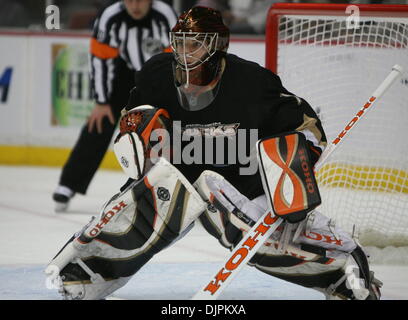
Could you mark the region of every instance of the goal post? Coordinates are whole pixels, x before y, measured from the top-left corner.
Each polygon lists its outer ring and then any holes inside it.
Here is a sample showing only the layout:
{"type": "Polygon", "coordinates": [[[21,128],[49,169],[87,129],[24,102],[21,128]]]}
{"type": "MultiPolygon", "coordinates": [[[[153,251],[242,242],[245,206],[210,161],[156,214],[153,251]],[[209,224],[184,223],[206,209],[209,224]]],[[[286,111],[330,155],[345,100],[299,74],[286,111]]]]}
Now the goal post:
{"type": "MultiPolygon", "coordinates": [[[[408,70],[408,5],[303,4],[297,3],[277,3],[272,6],[268,13],[266,29],[266,67],[277,73],[288,90],[306,99],[319,115],[329,142],[334,139],[346,121],[352,116],[356,106],[361,105],[396,63],[408,70]]],[[[317,177],[322,197],[321,212],[332,218],[346,230],[351,231],[355,223],[358,228],[362,245],[382,246],[408,246],[408,139],[406,135],[408,128],[408,75],[406,70],[401,79],[383,96],[374,110],[363,119],[353,134],[353,138],[344,143],[319,171],[317,177]]]]}

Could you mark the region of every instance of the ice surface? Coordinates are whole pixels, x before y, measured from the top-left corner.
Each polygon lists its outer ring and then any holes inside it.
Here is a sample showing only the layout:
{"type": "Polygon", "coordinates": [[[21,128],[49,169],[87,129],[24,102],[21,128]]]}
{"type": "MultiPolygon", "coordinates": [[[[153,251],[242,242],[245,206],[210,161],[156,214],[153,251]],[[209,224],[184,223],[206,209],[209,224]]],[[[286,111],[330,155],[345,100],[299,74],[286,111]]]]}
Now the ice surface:
{"type": "MultiPolygon", "coordinates": [[[[116,192],[126,179],[120,171],[98,171],[89,189],[87,196],[77,196],[73,199],[69,213],[61,214],[54,213],[51,195],[58,181],[60,169],[52,168],[13,166],[0,166],[0,300],[17,299],[35,300],[44,299],[61,299],[56,291],[47,288],[45,275],[43,271],[46,265],[65,243],[71,235],[87,223],[92,215],[98,215],[101,207],[116,192]]],[[[181,240],[158,254],[134,276],[128,284],[115,293],[116,298],[145,300],[190,299],[220,266],[229,253],[198,224],[181,240]]],[[[295,300],[306,299],[315,300],[324,299],[323,295],[313,290],[300,287],[269,276],[250,267],[245,267],[219,298],[226,300],[295,300]]],[[[387,264],[374,264],[372,268],[380,280],[384,282],[383,299],[408,299],[408,267],[405,263],[406,259],[400,259],[398,264],[392,261],[384,260],[387,264]]],[[[398,255],[400,251],[395,249],[393,254],[398,255]]]]}

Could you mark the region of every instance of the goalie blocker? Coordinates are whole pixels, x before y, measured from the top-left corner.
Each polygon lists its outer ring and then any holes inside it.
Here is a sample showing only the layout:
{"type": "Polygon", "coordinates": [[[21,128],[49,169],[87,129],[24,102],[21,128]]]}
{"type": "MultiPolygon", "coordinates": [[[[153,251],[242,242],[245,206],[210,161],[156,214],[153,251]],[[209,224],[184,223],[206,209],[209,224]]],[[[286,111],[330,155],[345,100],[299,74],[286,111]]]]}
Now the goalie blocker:
{"type": "Polygon", "coordinates": [[[309,155],[308,148],[305,136],[299,132],[292,132],[262,139],[257,143],[257,147],[260,173],[265,193],[273,211],[276,215],[291,223],[299,222],[305,218],[306,214],[321,204],[321,200],[318,187],[313,170],[309,155]]]}

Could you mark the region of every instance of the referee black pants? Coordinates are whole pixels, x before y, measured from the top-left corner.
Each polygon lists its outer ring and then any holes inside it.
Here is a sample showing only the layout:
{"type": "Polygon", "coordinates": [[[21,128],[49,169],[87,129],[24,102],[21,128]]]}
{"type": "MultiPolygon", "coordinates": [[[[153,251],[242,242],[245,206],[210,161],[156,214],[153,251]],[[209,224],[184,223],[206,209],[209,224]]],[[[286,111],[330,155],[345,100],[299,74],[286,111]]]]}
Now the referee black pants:
{"type": "Polygon", "coordinates": [[[103,129],[102,133],[98,133],[95,125],[92,132],[88,132],[88,124],[86,123],[83,127],[76,143],[70,154],[69,158],[64,166],[60,177],[59,184],[65,186],[78,193],[85,194],[91,181],[100,165],[112,139],[117,123],[120,117],[120,111],[127,105],[130,90],[135,86],[135,72],[123,67],[123,65],[119,65],[116,81],[113,84],[113,91],[110,103],[115,121],[113,125],[106,116],[103,120],[103,129]]]}

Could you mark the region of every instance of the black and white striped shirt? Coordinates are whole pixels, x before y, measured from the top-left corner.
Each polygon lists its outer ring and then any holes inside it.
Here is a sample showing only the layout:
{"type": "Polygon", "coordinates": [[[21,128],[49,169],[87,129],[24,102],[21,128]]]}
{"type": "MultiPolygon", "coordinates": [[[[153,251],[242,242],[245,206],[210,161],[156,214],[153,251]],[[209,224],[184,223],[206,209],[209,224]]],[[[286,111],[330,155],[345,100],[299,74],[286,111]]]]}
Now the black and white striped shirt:
{"type": "Polygon", "coordinates": [[[95,94],[95,99],[98,104],[109,104],[112,91],[113,80],[117,75],[114,60],[119,57],[124,61],[129,69],[139,71],[146,60],[158,53],[162,51],[169,46],[169,33],[171,29],[176,23],[177,17],[172,7],[161,1],[153,0],[151,9],[147,16],[140,20],[135,20],[128,14],[124,5],[123,0],[115,3],[105,9],[95,22],[90,48],[91,58],[91,79],[95,94]]]}

